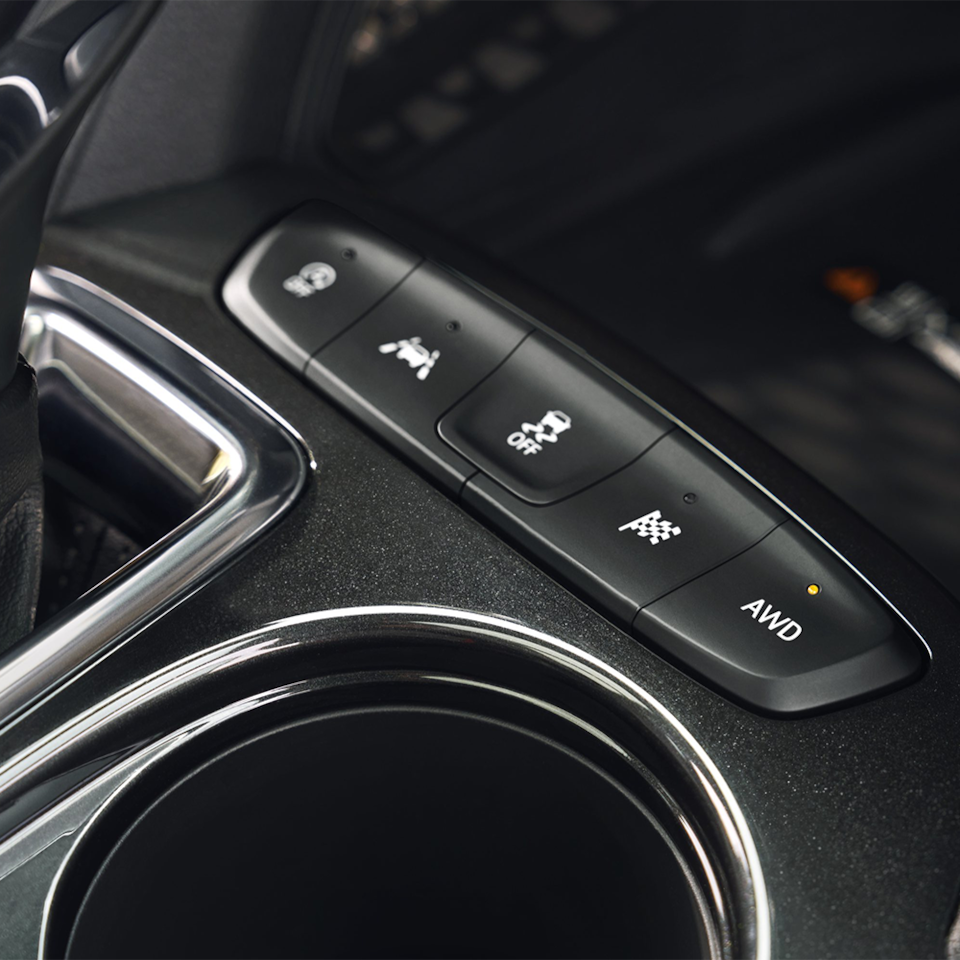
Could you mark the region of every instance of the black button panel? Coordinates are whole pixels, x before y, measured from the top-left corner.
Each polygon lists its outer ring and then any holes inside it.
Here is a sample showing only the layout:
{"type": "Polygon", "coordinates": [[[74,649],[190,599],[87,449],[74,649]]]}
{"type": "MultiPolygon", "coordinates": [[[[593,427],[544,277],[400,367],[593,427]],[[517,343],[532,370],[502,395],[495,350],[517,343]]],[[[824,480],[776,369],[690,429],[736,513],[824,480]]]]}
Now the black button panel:
{"type": "Polygon", "coordinates": [[[655,642],[663,651],[750,706],[781,714],[804,713],[876,693],[910,679],[920,671],[924,658],[904,622],[842,562],[796,523],[790,520],[746,552],[643,609],[633,625],[637,635],[655,642]]]}
{"type": "Polygon", "coordinates": [[[465,478],[476,470],[440,439],[435,428],[438,418],[509,356],[533,328],[528,323],[436,265],[425,263],[414,271],[388,298],[311,359],[305,375],[398,445],[402,445],[421,467],[437,474],[449,487],[459,490],[465,478]]]}
{"type": "Polygon", "coordinates": [[[290,365],[302,371],[310,356],[363,315],[403,280],[423,258],[333,205],[318,201],[301,207],[258,240],[237,264],[224,285],[223,296],[227,307],[249,331],[290,365]]]}
{"type": "Polygon", "coordinates": [[[332,205],[318,202],[301,207],[246,251],[224,285],[224,301],[245,327],[291,366],[484,518],[642,641],[745,706],[782,717],[822,710],[892,689],[919,674],[926,659],[917,637],[887,602],[766,495],[684,430],[599,367],[517,312],[332,205]]]}
{"type": "Polygon", "coordinates": [[[530,336],[501,367],[440,420],[439,433],[458,452],[504,488],[529,503],[547,504],[574,494],[626,465],[667,432],[671,424],[652,408],[593,365],[539,330],[530,336]]]}
{"type": "Polygon", "coordinates": [[[463,500],[512,534],[514,538],[576,586],[601,600],[604,607],[620,622],[630,624],[638,609],[754,544],[787,518],[774,504],[683,431],[674,430],[626,468],[579,494],[551,506],[534,507],[511,496],[481,474],[469,482],[463,500]]]}

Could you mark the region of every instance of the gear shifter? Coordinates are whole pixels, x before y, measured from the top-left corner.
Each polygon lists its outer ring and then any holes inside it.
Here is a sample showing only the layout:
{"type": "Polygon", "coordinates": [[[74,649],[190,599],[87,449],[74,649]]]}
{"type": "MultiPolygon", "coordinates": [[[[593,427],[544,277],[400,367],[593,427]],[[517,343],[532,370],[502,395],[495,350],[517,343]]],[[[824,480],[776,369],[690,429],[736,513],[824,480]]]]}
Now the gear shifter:
{"type": "Polygon", "coordinates": [[[10,29],[23,9],[28,11],[16,34],[0,49],[0,314],[0,587],[0,651],[14,642],[32,628],[39,582],[42,508],[42,460],[38,435],[36,382],[32,369],[18,354],[21,325],[32,272],[38,252],[46,204],[58,163],[91,101],[136,42],[156,8],[156,3],[76,2],[68,3],[23,5],[0,20],[0,29],[10,29]]]}

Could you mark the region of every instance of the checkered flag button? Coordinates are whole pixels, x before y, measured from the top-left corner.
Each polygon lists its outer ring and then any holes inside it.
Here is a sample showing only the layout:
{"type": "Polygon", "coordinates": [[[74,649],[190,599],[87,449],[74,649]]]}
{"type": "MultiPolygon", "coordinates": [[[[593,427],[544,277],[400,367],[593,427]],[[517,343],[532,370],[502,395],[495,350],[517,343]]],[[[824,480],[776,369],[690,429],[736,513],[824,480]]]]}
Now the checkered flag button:
{"type": "Polygon", "coordinates": [[[637,536],[643,539],[647,539],[651,545],[656,545],[661,542],[681,535],[681,528],[671,521],[663,519],[661,510],[655,510],[619,527],[619,532],[630,530],[636,532],[637,536]]]}

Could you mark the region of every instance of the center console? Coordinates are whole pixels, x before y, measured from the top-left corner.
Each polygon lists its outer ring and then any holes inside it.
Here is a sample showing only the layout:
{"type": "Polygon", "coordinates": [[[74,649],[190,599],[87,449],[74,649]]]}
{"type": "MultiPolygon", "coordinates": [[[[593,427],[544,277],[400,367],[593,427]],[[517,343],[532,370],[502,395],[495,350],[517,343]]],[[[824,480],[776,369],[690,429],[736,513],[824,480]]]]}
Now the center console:
{"type": "Polygon", "coordinates": [[[245,327],[315,387],[342,405],[461,503],[575,589],[610,619],[707,682],[752,708],[786,716],[820,710],[890,689],[919,675],[928,656],[921,637],[906,619],[807,523],[641,389],[621,380],[533,318],[327,203],[303,205],[254,242],[224,282],[224,302],[245,327]]]}
{"type": "Polygon", "coordinates": [[[822,487],[671,375],[510,275],[352,193],[319,194],[312,176],[258,171],[120,204],[49,228],[26,325],[48,412],[59,409],[55,481],[82,502],[96,486],[117,527],[139,518],[141,550],[39,627],[0,662],[0,957],[146,955],[819,957],[943,955],[955,917],[960,860],[956,608],[930,578],[822,487]],[[110,431],[112,457],[79,464],[68,441],[80,431],[110,431]]]}

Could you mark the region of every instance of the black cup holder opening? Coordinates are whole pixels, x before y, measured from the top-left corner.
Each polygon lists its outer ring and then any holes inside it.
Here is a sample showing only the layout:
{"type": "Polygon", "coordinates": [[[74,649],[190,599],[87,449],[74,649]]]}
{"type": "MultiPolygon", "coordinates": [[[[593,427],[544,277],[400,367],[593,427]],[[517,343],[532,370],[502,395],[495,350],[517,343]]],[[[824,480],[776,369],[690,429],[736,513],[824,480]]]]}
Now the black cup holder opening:
{"type": "Polygon", "coordinates": [[[707,954],[705,924],[697,895],[674,847],[635,796],[589,759],[539,732],[476,713],[414,704],[342,710],[286,724],[225,749],[171,784],[106,844],[69,918],[60,917],[67,956],[510,957],[689,957],[707,954]]]}

